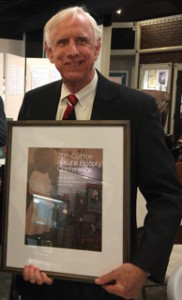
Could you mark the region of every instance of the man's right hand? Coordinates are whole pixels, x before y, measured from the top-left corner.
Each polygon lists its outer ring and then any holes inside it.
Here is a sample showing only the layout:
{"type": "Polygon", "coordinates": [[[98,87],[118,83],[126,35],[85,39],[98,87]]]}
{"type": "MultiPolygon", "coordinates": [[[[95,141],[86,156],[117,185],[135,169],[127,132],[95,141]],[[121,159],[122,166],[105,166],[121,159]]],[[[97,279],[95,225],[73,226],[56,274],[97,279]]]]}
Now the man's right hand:
{"type": "Polygon", "coordinates": [[[25,281],[29,281],[30,283],[35,284],[41,285],[41,284],[45,283],[49,285],[51,285],[53,283],[53,279],[47,276],[45,272],[41,272],[39,268],[34,266],[35,265],[26,265],[24,268],[23,273],[23,277],[25,281]]]}

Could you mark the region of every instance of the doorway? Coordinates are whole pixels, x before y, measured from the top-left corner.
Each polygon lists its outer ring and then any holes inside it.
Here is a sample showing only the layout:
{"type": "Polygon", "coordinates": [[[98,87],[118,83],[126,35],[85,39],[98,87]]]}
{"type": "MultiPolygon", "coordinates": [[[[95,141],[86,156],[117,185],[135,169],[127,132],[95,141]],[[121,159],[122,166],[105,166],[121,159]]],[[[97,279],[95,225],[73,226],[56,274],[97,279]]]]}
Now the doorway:
{"type": "Polygon", "coordinates": [[[174,134],[176,139],[178,139],[182,134],[182,70],[178,70],[177,74],[176,89],[175,109],[174,114],[174,134]]]}

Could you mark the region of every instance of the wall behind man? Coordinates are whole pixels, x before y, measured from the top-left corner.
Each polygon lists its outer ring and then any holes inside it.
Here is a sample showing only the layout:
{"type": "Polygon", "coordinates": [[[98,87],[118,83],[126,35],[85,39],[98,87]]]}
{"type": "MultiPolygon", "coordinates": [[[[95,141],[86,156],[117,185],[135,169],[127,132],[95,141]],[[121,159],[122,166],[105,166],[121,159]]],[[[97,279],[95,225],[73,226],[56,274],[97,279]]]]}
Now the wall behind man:
{"type": "Polygon", "coordinates": [[[141,48],[143,49],[147,49],[159,47],[165,47],[182,45],[182,23],[181,16],[171,19],[160,19],[160,23],[152,23],[151,21],[151,24],[142,26],[141,31],[141,48]]]}
{"type": "Polygon", "coordinates": [[[6,39],[0,39],[0,48],[2,53],[10,53],[15,55],[24,56],[25,53],[24,48],[24,41],[22,40],[6,39]]]}
{"type": "Polygon", "coordinates": [[[144,50],[149,49],[152,51],[149,53],[142,53],[140,56],[140,64],[157,63],[171,62],[174,63],[182,63],[182,49],[179,47],[182,46],[182,15],[177,16],[155,20],[141,22],[141,38],[140,49],[144,50]],[[164,51],[157,52],[159,51],[154,52],[154,48],[163,48],[164,51]],[[169,51],[165,51],[165,48],[168,48],[169,51]]]}

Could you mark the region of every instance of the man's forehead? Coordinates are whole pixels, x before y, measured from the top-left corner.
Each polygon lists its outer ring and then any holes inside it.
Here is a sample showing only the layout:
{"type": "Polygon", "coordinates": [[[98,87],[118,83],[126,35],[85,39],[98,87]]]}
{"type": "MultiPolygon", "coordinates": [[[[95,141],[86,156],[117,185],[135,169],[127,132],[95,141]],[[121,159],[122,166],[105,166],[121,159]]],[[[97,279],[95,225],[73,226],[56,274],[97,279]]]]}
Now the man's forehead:
{"type": "Polygon", "coordinates": [[[52,33],[55,31],[66,32],[70,30],[70,28],[75,31],[79,31],[79,30],[83,32],[84,30],[87,34],[87,32],[92,32],[93,30],[93,29],[89,21],[86,17],[87,16],[81,15],[83,14],[78,14],[78,15],[74,17],[75,16],[69,16],[67,17],[63,20],[61,20],[55,24],[56,25],[52,28],[51,33],[52,33]]]}
{"type": "Polygon", "coordinates": [[[65,23],[61,21],[58,25],[53,28],[50,34],[50,38],[56,40],[60,39],[61,38],[69,38],[73,37],[74,38],[81,37],[85,37],[89,39],[91,38],[92,40],[94,37],[94,32],[91,26],[92,25],[88,26],[87,27],[85,23],[84,26],[76,26],[76,23],[74,22],[69,24],[69,23],[65,25],[65,23]],[[75,26],[72,26],[73,25],[75,26]]]}
{"type": "Polygon", "coordinates": [[[87,17],[81,14],[76,14],[78,15],[73,16],[75,15],[70,15],[63,17],[65,18],[57,19],[55,23],[51,25],[53,26],[52,29],[60,25],[61,24],[65,24],[65,22],[68,26],[78,22],[82,23],[83,25],[86,24],[90,23],[88,19],[89,18],[85,18],[87,17]]]}

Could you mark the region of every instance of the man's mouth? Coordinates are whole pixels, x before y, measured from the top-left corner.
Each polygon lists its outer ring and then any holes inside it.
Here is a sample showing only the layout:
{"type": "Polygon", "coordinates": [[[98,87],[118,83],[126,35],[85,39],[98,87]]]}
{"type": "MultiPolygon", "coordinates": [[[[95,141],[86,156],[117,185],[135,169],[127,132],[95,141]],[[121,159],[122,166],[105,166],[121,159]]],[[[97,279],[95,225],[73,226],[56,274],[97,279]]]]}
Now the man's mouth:
{"type": "Polygon", "coordinates": [[[81,61],[76,61],[78,62],[72,62],[66,64],[69,66],[74,67],[81,66],[79,65],[83,62],[81,61]]]}

